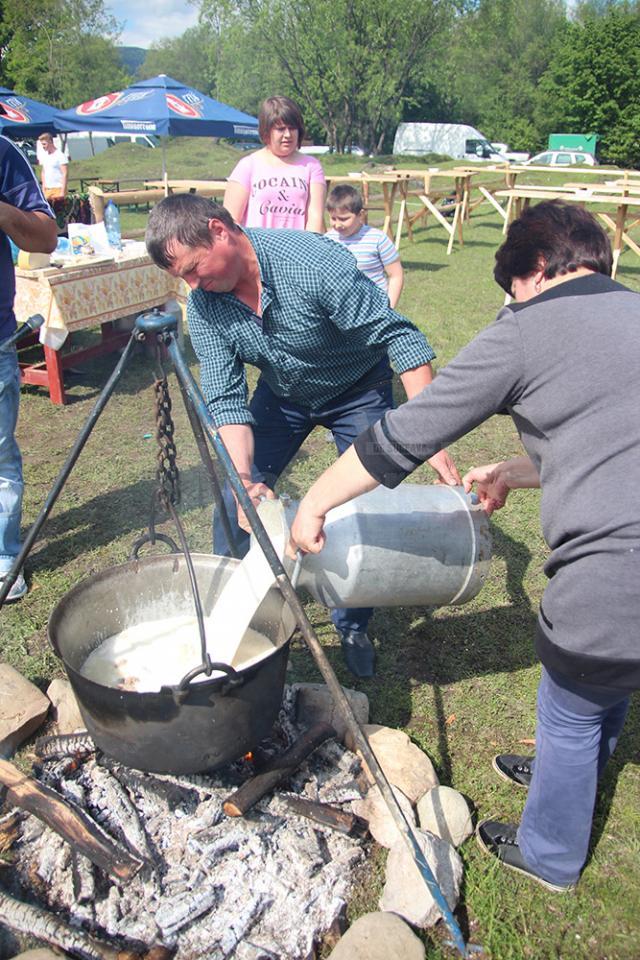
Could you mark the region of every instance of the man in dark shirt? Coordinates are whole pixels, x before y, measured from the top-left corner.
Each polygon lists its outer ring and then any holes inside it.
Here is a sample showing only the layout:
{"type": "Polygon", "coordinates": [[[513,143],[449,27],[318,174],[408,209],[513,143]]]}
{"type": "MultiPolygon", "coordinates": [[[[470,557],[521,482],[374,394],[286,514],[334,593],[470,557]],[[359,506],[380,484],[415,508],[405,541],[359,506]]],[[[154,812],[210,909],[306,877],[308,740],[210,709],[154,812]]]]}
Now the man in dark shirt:
{"type": "MultiPolygon", "coordinates": [[[[432,381],[431,361],[435,355],[423,334],[405,317],[391,309],[386,294],[361,273],[351,252],[314,232],[239,228],[224,208],[196,195],[173,195],[152,209],[147,230],[147,247],[154,261],[173,275],[181,277],[192,287],[187,309],[190,336],[201,365],[202,390],[217,426],[250,497],[257,504],[262,496],[273,497],[273,484],[317,424],[332,430],[338,452],[344,451],[361,431],[379,419],[392,405],[392,364],[410,398],[432,381]],[[246,362],[260,368],[261,375],[250,404],[244,368],[246,362]]],[[[332,611],[332,619],[340,634],[348,668],[358,676],[372,676],[374,655],[366,630],[371,608],[332,611]]],[[[446,451],[440,451],[429,461],[445,483],[460,483],[460,478],[446,451]]],[[[214,520],[214,552],[229,553],[220,525],[214,520]]],[[[237,512],[234,499],[228,490],[225,498],[233,516],[237,512]]],[[[249,548],[246,533],[240,549],[249,548]]]]}
{"type": "MultiPolygon", "coordinates": [[[[10,238],[19,249],[31,252],[53,252],[57,241],[57,227],[51,210],[44,198],[30,165],[24,156],[10,140],[0,135],[0,344],[12,334],[16,327],[13,305],[15,290],[15,278],[10,238]]],[[[19,373],[16,349],[12,348],[9,352],[0,351],[0,583],[11,568],[20,549],[20,526],[23,483],[21,456],[15,437],[19,398],[19,373]]],[[[21,572],[8,593],[7,601],[19,600],[28,590],[21,572]]]]}

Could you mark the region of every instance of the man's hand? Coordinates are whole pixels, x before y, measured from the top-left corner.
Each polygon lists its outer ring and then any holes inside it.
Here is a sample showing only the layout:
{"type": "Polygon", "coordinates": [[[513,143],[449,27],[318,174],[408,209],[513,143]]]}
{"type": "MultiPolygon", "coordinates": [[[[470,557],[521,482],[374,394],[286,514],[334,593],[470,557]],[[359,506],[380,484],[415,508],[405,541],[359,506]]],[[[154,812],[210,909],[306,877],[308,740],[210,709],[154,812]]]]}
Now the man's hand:
{"type": "Polygon", "coordinates": [[[447,450],[442,450],[427,461],[437,474],[439,478],[434,482],[447,485],[460,485],[462,481],[456,467],[447,450]]]}
{"type": "Polygon", "coordinates": [[[319,553],[324,546],[326,538],[323,528],[325,520],[325,515],[315,513],[311,507],[306,505],[303,498],[291,527],[289,543],[287,549],[287,555],[295,560],[296,550],[299,549],[306,553],[319,553]]]}
{"type": "MultiPolygon", "coordinates": [[[[276,495],[266,484],[243,479],[243,485],[253,504],[256,509],[262,499],[276,499],[276,495]]],[[[245,513],[238,503],[238,523],[239,527],[248,533],[251,533],[251,527],[245,513]]]]}
{"type": "Polygon", "coordinates": [[[470,492],[475,483],[478,500],[488,516],[505,505],[510,489],[503,472],[504,462],[475,467],[465,475],[462,482],[466,493],[470,492]]]}

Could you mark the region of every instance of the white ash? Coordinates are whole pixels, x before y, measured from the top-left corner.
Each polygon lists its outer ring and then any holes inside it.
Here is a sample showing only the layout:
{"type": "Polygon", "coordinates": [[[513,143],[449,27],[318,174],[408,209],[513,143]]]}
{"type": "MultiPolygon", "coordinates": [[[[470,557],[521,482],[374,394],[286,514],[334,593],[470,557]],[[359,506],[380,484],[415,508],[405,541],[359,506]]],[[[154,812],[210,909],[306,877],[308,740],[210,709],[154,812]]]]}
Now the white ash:
{"type": "MultiPolygon", "coordinates": [[[[58,836],[30,815],[24,818],[14,877],[15,885],[24,895],[57,912],[96,936],[175,947],[175,960],[271,960],[276,957],[298,960],[309,957],[313,948],[342,912],[364,854],[363,843],[291,813],[277,798],[280,791],[292,792],[314,801],[350,806],[350,801],[361,796],[356,780],[361,770],[358,758],[339,743],[330,740],[321,745],[282,787],[267,795],[243,818],[226,818],[221,804],[253,771],[251,763],[242,760],[210,775],[180,776],[145,774],[108,761],[103,766],[92,757],[79,765],[57,760],[42,765],[39,777],[88,812],[117,840],[149,863],[128,885],[116,883],[75,852],[58,836]]],[[[302,732],[291,722],[296,702],[286,687],[284,707],[271,739],[258,747],[262,758],[281,752],[302,732]]]]}

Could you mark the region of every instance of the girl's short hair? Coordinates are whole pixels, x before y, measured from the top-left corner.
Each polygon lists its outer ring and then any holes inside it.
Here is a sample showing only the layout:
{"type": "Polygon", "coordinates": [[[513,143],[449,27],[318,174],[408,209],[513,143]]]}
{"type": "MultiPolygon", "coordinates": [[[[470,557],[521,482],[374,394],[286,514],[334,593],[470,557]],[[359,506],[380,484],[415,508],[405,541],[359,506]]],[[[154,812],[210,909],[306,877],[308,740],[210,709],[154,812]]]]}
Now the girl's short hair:
{"type": "Polygon", "coordinates": [[[263,101],[259,111],[259,135],[262,142],[268,144],[272,128],[279,123],[295,128],[298,132],[298,146],[302,143],[305,133],[304,123],[299,106],[292,100],[285,96],[273,96],[263,101]]]}
{"type": "Polygon", "coordinates": [[[530,277],[543,263],[545,279],[574,272],[582,266],[599,273],[610,275],[612,266],[612,253],[609,239],[592,214],[580,207],[558,200],[549,200],[529,207],[510,225],[506,240],[496,252],[494,273],[495,281],[510,295],[514,278],[530,277]]]}

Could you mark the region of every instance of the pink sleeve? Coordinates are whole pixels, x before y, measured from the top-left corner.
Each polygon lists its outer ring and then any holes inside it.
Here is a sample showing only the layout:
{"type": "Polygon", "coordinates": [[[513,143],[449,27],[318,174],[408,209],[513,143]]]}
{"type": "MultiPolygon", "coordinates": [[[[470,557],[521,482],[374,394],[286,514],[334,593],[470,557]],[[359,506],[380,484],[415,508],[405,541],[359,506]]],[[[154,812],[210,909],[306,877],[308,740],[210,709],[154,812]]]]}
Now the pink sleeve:
{"type": "Polygon", "coordinates": [[[251,189],[253,169],[252,154],[241,159],[236,165],[233,170],[229,175],[227,180],[239,183],[248,190],[251,189]]]}
{"type": "Polygon", "coordinates": [[[310,174],[309,183],[318,183],[325,184],[326,180],[323,168],[319,161],[314,156],[309,158],[312,162],[310,165],[310,174]]]}

